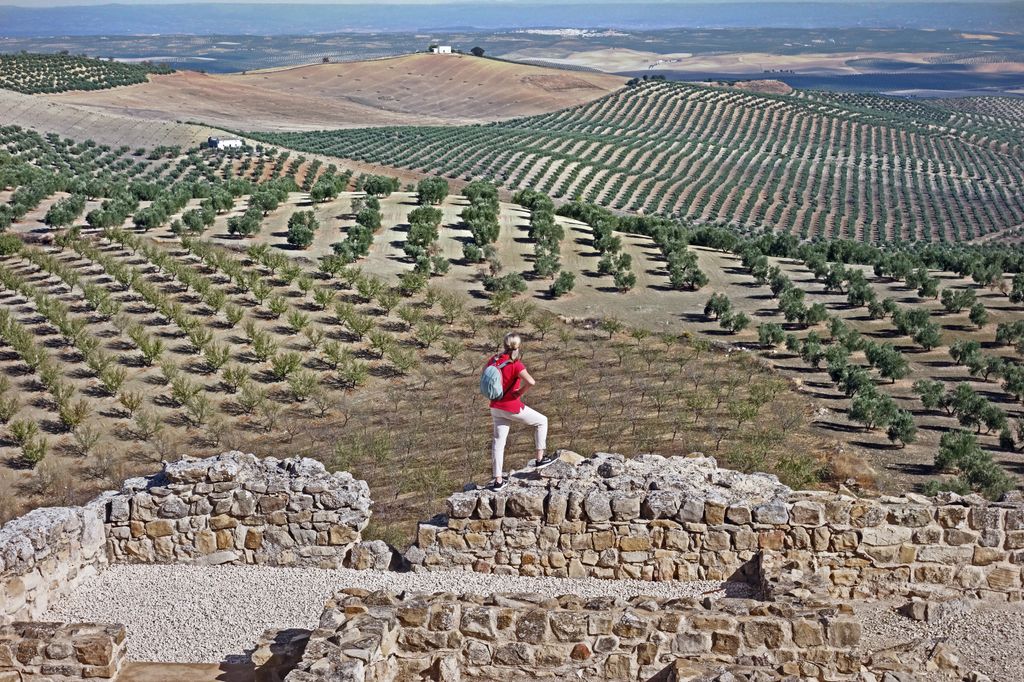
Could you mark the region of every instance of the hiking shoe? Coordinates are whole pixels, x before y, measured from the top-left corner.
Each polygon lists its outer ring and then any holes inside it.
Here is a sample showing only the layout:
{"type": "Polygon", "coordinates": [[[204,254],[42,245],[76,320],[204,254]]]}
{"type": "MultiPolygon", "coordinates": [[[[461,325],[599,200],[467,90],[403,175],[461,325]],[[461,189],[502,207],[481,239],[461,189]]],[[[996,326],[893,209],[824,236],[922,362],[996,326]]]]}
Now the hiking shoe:
{"type": "Polygon", "coordinates": [[[505,488],[508,482],[504,480],[500,481],[493,480],[489,485],[488,483],[487,489],[491,491],[499,491],[505,488]]]}
{"type": "Polygon", "coordinates": [[[541,460],[531,459],[531,465],[536,469],[540,469],[545,467],[553,463],[557,460],[557,457],[549,454],[545,454],[541,460]]]}

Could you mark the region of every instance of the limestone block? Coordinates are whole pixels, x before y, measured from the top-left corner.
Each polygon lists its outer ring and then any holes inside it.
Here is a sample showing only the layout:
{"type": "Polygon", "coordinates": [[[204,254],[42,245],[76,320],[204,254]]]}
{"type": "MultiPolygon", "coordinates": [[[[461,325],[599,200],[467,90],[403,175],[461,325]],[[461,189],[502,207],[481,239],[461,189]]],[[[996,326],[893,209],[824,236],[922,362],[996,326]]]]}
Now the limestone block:
{"type": "Polygon", "coordinates": [[[705,500],[698,498],[688,497],[683,500],[675,517],[675,519],[681,523],[703,523],[704,515],[705,500]]]}
{"type": "Polygon", "coordinates": [[[861,501],[854,503],[851,507],[850,513],[851,525],[857,528],[866,528],[880,525],[884,522],[887,515],[885,509],[877,504],[870,502],[861,501]]]}
{"type": "Polygon", "coordinates": [[[789,522],[789,512],[785,505],[779,502],[772,502],[756,506],[753,510],[753,522],[761,524],[783,525],[789,522]]]}
{"type": "Polygon", "coordinates": [[[159,538],[173,535],[175,532],[174,524],[168,520],[155,520],[147,523],[145,527],[146,535],[151,538],[159,538]]]}
{"type": "MultiPolygon", "coordinates": [[[[230,514],[235,517],[242,518],[249,516],[255,513],[257,500],[254,494],[245,490],[234,490],[232,497],[232,502],[230,508],[230,514]]],[[[330,508],[338,508],[336,507],[327,507],[330,508]]]]}
{"type": "Polygon", "coordinates": [[[494,640],[497,635],[497,617],[494,609],[487,607],[466,607],[463,612],[459,630],[465,635],[487,640],[494,640]]]}
{"type": "Polygon", "coordinates": [[[976,530],[995,529],[1000,529],[1004,510],[996,507],[975,505],[970,508],[968,518],[969,527],[976,530]]]}
{"type": "Polygon", "coordinates": [[[454,602],[441,602],[430,606],[429,629],[435,631],[450,631],[457,629],[460,619],[460,607],[458,603],[454,602]]]}
{"type": "Polygon", "coordinates": [[[913,543],[924,545],[928,545],[941,544],[943,540],[943,530],[938,526],[933,525],[914,529],[912,536],[913,543]]]}
{"type": "Polygon", "coordinates": [[[995,548],[976,546],[973,550],[973,554],[971,563],[977,566],[985,566],[1006,560],[1009,553],[995,548]]]}
{"type": "Polygon", "coordinates": [[[725,515],[726,505],[718,501],[706,500],[704,503],[704,523],[711,525],[722,525],[725,520],[725,515]]]}
{"type": "Polygon", "coordinates": [[[650,537],[646,536],[624,536],[619,539],[618,547],[621,552],[633,552],[648,551],[653,548],[650,537]]]}
{"type": "Polygon", "coordinates": [[[705,632],[687,633],[677,633],[672,643],[672,652],[676,654],[698,654],[705,653],[711,650],[712,644],[712,633],[705,632]]]}
{"type": "Polygon", "coordinates": [[[940,525],[946,528],[955,528],[960,527],[966,523],[968,512],[968,508],[958,505],[947,505],[939,507],[936,511],[936,519],[940,525]]]}
{"type": "Polygon", "coordinates": [[[903,505],[905,506],[891,507],[888,511],[887,519],[890,524],[915,528],[927,525],[933,520],[934,508],[930,506],[915,506],[903,505]]]}
{"type": "Polygon", "coordinates": [[[834,619],[828,622],[827,627],[827,635],[830,646],[840,648],[851,648],[855,646],[859,643],[862,632],[862,627],[860,622],[852,618],[850,619],[834,619]]]}
{"type": "Polygon", "coordinates": [[[840,552],[851,551],[856,549],[859,540],[857,532],[851,530],[832,534],[830,540],[830,550],[834,552],[840,552]]]}
{"type": "Polygon", "coordinates": [[[992,590],[1003,591],[1021,586],[1021,569],[1018,567],[997,566],[990,570],[987,577],[987,584],[992,590]]]}
{"type": "Polygon", "coordinates": [[[130,514],[130,507],[128,498],[125,496],[117,496],[112,498],[109,503],[108,522],[118,524],[128,522],[130,514]]]}
{"type": "Polygon", "coordinates": [[[726,511],[726,522],[731,524],[743,526],[750,523],[752,516],[750,507],[745,504],[735,504],[729,506],[726,511]]]}
{"type": "Polygon", "coordinates": [[[103,666],[108,665],[114,658],[114,644],[110,636],[100,635],[92,636],[79,636],[75,638],[73,644],[76,660],[83,665],[103,666]]]}
{"type": "Polygon", "coordinates": [[[544,503],[545,493],[540,490],[531,490],[526,490],[517,492],[508,497],[506,505],[506,515],[519,518],[531,518],[538,519],[544,516],[544,503]]]}
{"type": "Polygon", "coordinates": [[[774,550],[781,550],[784,546],[786,536],[783,530],[777,530],[761,531],[758,532],[758,545],[761,549],[774,550]]]}
{"type": "Polygon", "coordinates": [[[545,522],[550,525],[559,525],[566,519],[568,507],[568,496],[554,491],[547,496],[546,507],[545,522]]]}
{"type": "Polygon", "coordinates": [[[753,532],[750,528],[744,526],[730,532],[732,545],[736,550],[753,550],[757,548],[759,540],[758,535],[753,532]]]}
{"type": "Polygon", "coordinates": [[[534,660],[533,650],[526,644],[519,642],[512,642],[497,647],[494,651],[492,661],[496,665],[519,666],[528,666],[533,664],[534,660]]]}
{"type": "Polygon", "coordinates": [[[611,519],[612,514],[609,495],[598,490],[594,490],[585,497],[583,504],[583,508],[588,520],[598,522],[607,521],[611,519]]]}
{"type": "Polygon", "coordinates": [[[596,531],[591,536],[591,545],[594,550],[601,551],[615,547],[616,541],[616,535],[611,531],[596,531]]]}
{"type": "Polygon", "coordinates": [[[965,566],[958,569],[955,576],[955,580],[954,584],[965,589],[972,589],[980,587],[985,583],[985,576],[983,570],[976,566],[965,566]]]}
{"type": "Polygon", "coordinates": [[[800,501],[793,504],[790,510],[790,519],[792,524],[808,527],[816,527],[824,524],[824,506],[822,503],[809,501],[800,501]]]}
{"type": "Polygon", "coordinates": [[[238,562],[241,556],[239,552],[231,550],[219,550],[219,551],[198,558],[196,562],[205,565],[219,565],[238,562]]]}
{"type": "Polygon", "coordinates": [[[690,549],[690,541],[689,534],[676,530],[670,530],[664,533],[662,544],[664,548],[681,551],[686,551],[690,549]]]}
{"type": "Polygon", "coordinates": [[[557,611],[550,614],[550,629],[557,640],[565,642],[577,642],[585,638],[588,633],[588,618],[586,613],[573,611],[557,611]]]}
{"type": "Polygon", "coordinates": [[[220,530],[234,528],[238,526],[238,520],[226,514],[221,515],[214,516],[209,519],[209,525],[212,530],[220,530]]]}
{"type": "Polygon", "coordinates": [[[611,654],[606,658],[605,669],[605,673],[609,679],[622,680],[631,680],[636,678],[636,661],[630,656],[623,654],[611,654]]]}
{"type": "Polygon", "coordinates": [[[642,514],[645,519],[666,519],[674,517],[678,511],[681,504],[681,496],[677,491],[669,490],[650,490],[643,501],[642,508],[642,514]]]}
{"type": "Polygon", "coordinates": [[[970,563],[975,550],[970,547],[957,547],[927,546],[920,548],[917,554],[918,561],[946,564],[963,564],[970,563]]]}
{"type": "Polygon", "coordinates": [[[724,531],[710,531],[703,537],[703,549],[710,551],[728,550],[730,547],[730,536],[728,532],[724,531]]]}
{"type": "Polygon", "coordinates": [[[741,641],[739,635],[731,632],[712,632],[712,651],[716,653],[723,654],[735,657],[739,653],[741,646],[741,641]]]}
{"type": "Polygon", "coordinates": [[[861,532],[861,541],[863,545],[872,546],[882,546],[895,545],[911,541],[913,532],[910,528],[905,528],[897,526],[872,526],[864,528],[861,532]]]}
{"type": "Polygon", "coordinates": [[[167,519],[178,519],[183,518],[189,514],[189,506],[179,497],[175,495],[170,495],[163,499],[157,510],[157,514],[160,518],[167,519]]]}
{"type": "Polygon", "coordinates": [[[598,653],[609,653],[619,649],[619,637],[612,635],[602,635],[595,640],[594,647],[594,651],[598,653]]]}
{"type": "Polygon", "coordinates": [[[468,663],[472,665],[485,666],[490,665],[492,658],[490,647],[480,641],[473,639],[469,639],[466,644],[466,659],[468,663]]]}
{"type": "Polygon", "coordinates": [[[755,648],[764,647],[770,650],[777,649],[781,647],[786,638],[786,634],[781,623],[775,620],[765,619],[753,619],[741,623],[741,630],[744,643],[748,646],[755,648]]]}
{"type": "Polygon", "coordinates": [[[1020,549],[1024,549],[1024,531],[1018,530],[1014,531],[1008,531],[1005,536],[1005,548],[1011,550],[1020,549]]]}
{"type": "Polygon", "coordinates": [[[621,638],[628,639],[636,639],[645,637],[649,626],[648,621],[642,618],[633,612],[625,611],[613,625],[612,630],[613,634],[621,638]]]}
{"type": "Polygon", "coordinates": [[[639,518],[641,514],[641,500],[640,495],[615,493],[611,497],[611,506],[614,520],[619,521],[631,521],[639,518]]]}
{"type": "Polygon", "coordinates": [[[801,647],[815,647],[824,645],[824,636],[821,624],[815,621],[807,619],[797,619],[792,622],[793,642],[801,647]]]}

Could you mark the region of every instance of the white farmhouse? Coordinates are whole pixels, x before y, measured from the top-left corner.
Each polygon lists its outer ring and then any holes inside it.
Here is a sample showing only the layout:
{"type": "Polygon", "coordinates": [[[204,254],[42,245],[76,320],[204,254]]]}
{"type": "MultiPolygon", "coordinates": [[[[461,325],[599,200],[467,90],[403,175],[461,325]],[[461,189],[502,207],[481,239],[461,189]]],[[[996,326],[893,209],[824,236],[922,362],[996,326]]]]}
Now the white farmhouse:
{"type": "Polygon", "coordinates": [[[239,148],[243,147],[243,142],[238,139],[222,139],[214,137],[210,137],[207,141],[207,146],[212,149],[224,149],[239,148]]]}
{"type": "Polygon", "coordinates": [[[448,45],[438,45],[436,46],[431,46],[430,51],[435,54],[452,54],[452,46],[448,45]]]}

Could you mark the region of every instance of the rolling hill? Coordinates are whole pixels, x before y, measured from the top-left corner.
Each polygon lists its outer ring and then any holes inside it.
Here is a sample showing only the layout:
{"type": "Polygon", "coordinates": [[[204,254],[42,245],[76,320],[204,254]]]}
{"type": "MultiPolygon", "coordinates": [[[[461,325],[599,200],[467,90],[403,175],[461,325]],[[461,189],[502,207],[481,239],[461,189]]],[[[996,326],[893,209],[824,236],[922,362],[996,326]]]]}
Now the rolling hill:
{"type": "Polygon", "coordinates": [[[751,228],[772,227],[809,239],[847,237],[868,241],[969,241],[1016,233],[1024,221],[1024,126],[1015,121],[878,96],[800,92],[789,95],[756,94],[731,89],[662,81],[643,81],[592,102],[552,113],[484,126],[461,127],[409,127],[252,135],[260,140],[296,149],[454,177],[489,178],[510,189],[533,187],[557,197],[579,197],[609,207],[751,228]]]}
{"type": "Polygon", "coordinates": [[[617,76],[572,72],[461,55],[412,55],[371,61],[313,65],[226,75],[209,75],[196,72],[183,72],[151,77],[148,83],[101,92],[74,92],[54,96],[51,101],[103,112],[127,112],[142,119],[193,120],[220,127],[272,131],[392,125],[462,124],[495,121],[550,112],[586,103],[621,87],[626,79],[617,76]]]}

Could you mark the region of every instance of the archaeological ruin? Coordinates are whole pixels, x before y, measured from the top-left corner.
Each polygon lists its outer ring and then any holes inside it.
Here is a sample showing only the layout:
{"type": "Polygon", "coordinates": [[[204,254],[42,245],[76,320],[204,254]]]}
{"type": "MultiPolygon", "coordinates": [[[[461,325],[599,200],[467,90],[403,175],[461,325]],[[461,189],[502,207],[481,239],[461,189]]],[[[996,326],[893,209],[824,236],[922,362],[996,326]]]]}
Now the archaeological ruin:
{"type": "Polygon", "coordinates": [[[555,598],[519,590],[487,594],[452,592],[369,591],[340,585],[309,629],[269,631],[252,648],[251,659],[263,678],[294,682],[428,680],[869,680],[877,681],[986,679],[960,666],[952,641],[897,653],[864,649],[856,605],[886,599],[909,621],[925,621],[949,604],[967,601],[1020,601],[1024,563],[1024,503],[1018,497],[996,503],[974,496],[860,498],[849,491],[792,491],[772,476],[721,470],[713,458],[561,454],[557,462],[539,472],[518,472],[500,493],[471,486],[450,496],[445,513],[420,524],[415,543],[402,554],[379,541],[362,541],[373,507],[367,484],[308,459],[278,459],[233,452],[165,464],[160,474],[130,480],[81,507],[38,509],[0,528],[0,682],[116,680],[126,664],[125,643],[133,634],[118,623],[56,623],[39,620],[50,604],[72,593],[81,582],[117,563],[349,568],[385,572],[463,571],[501,576],[564,578],[565,593],[555,598]],[[743,591],[687,598],[582,597],[573,592],[575,578],[656,582],[714,580],[745,586],[743,591]]]}

